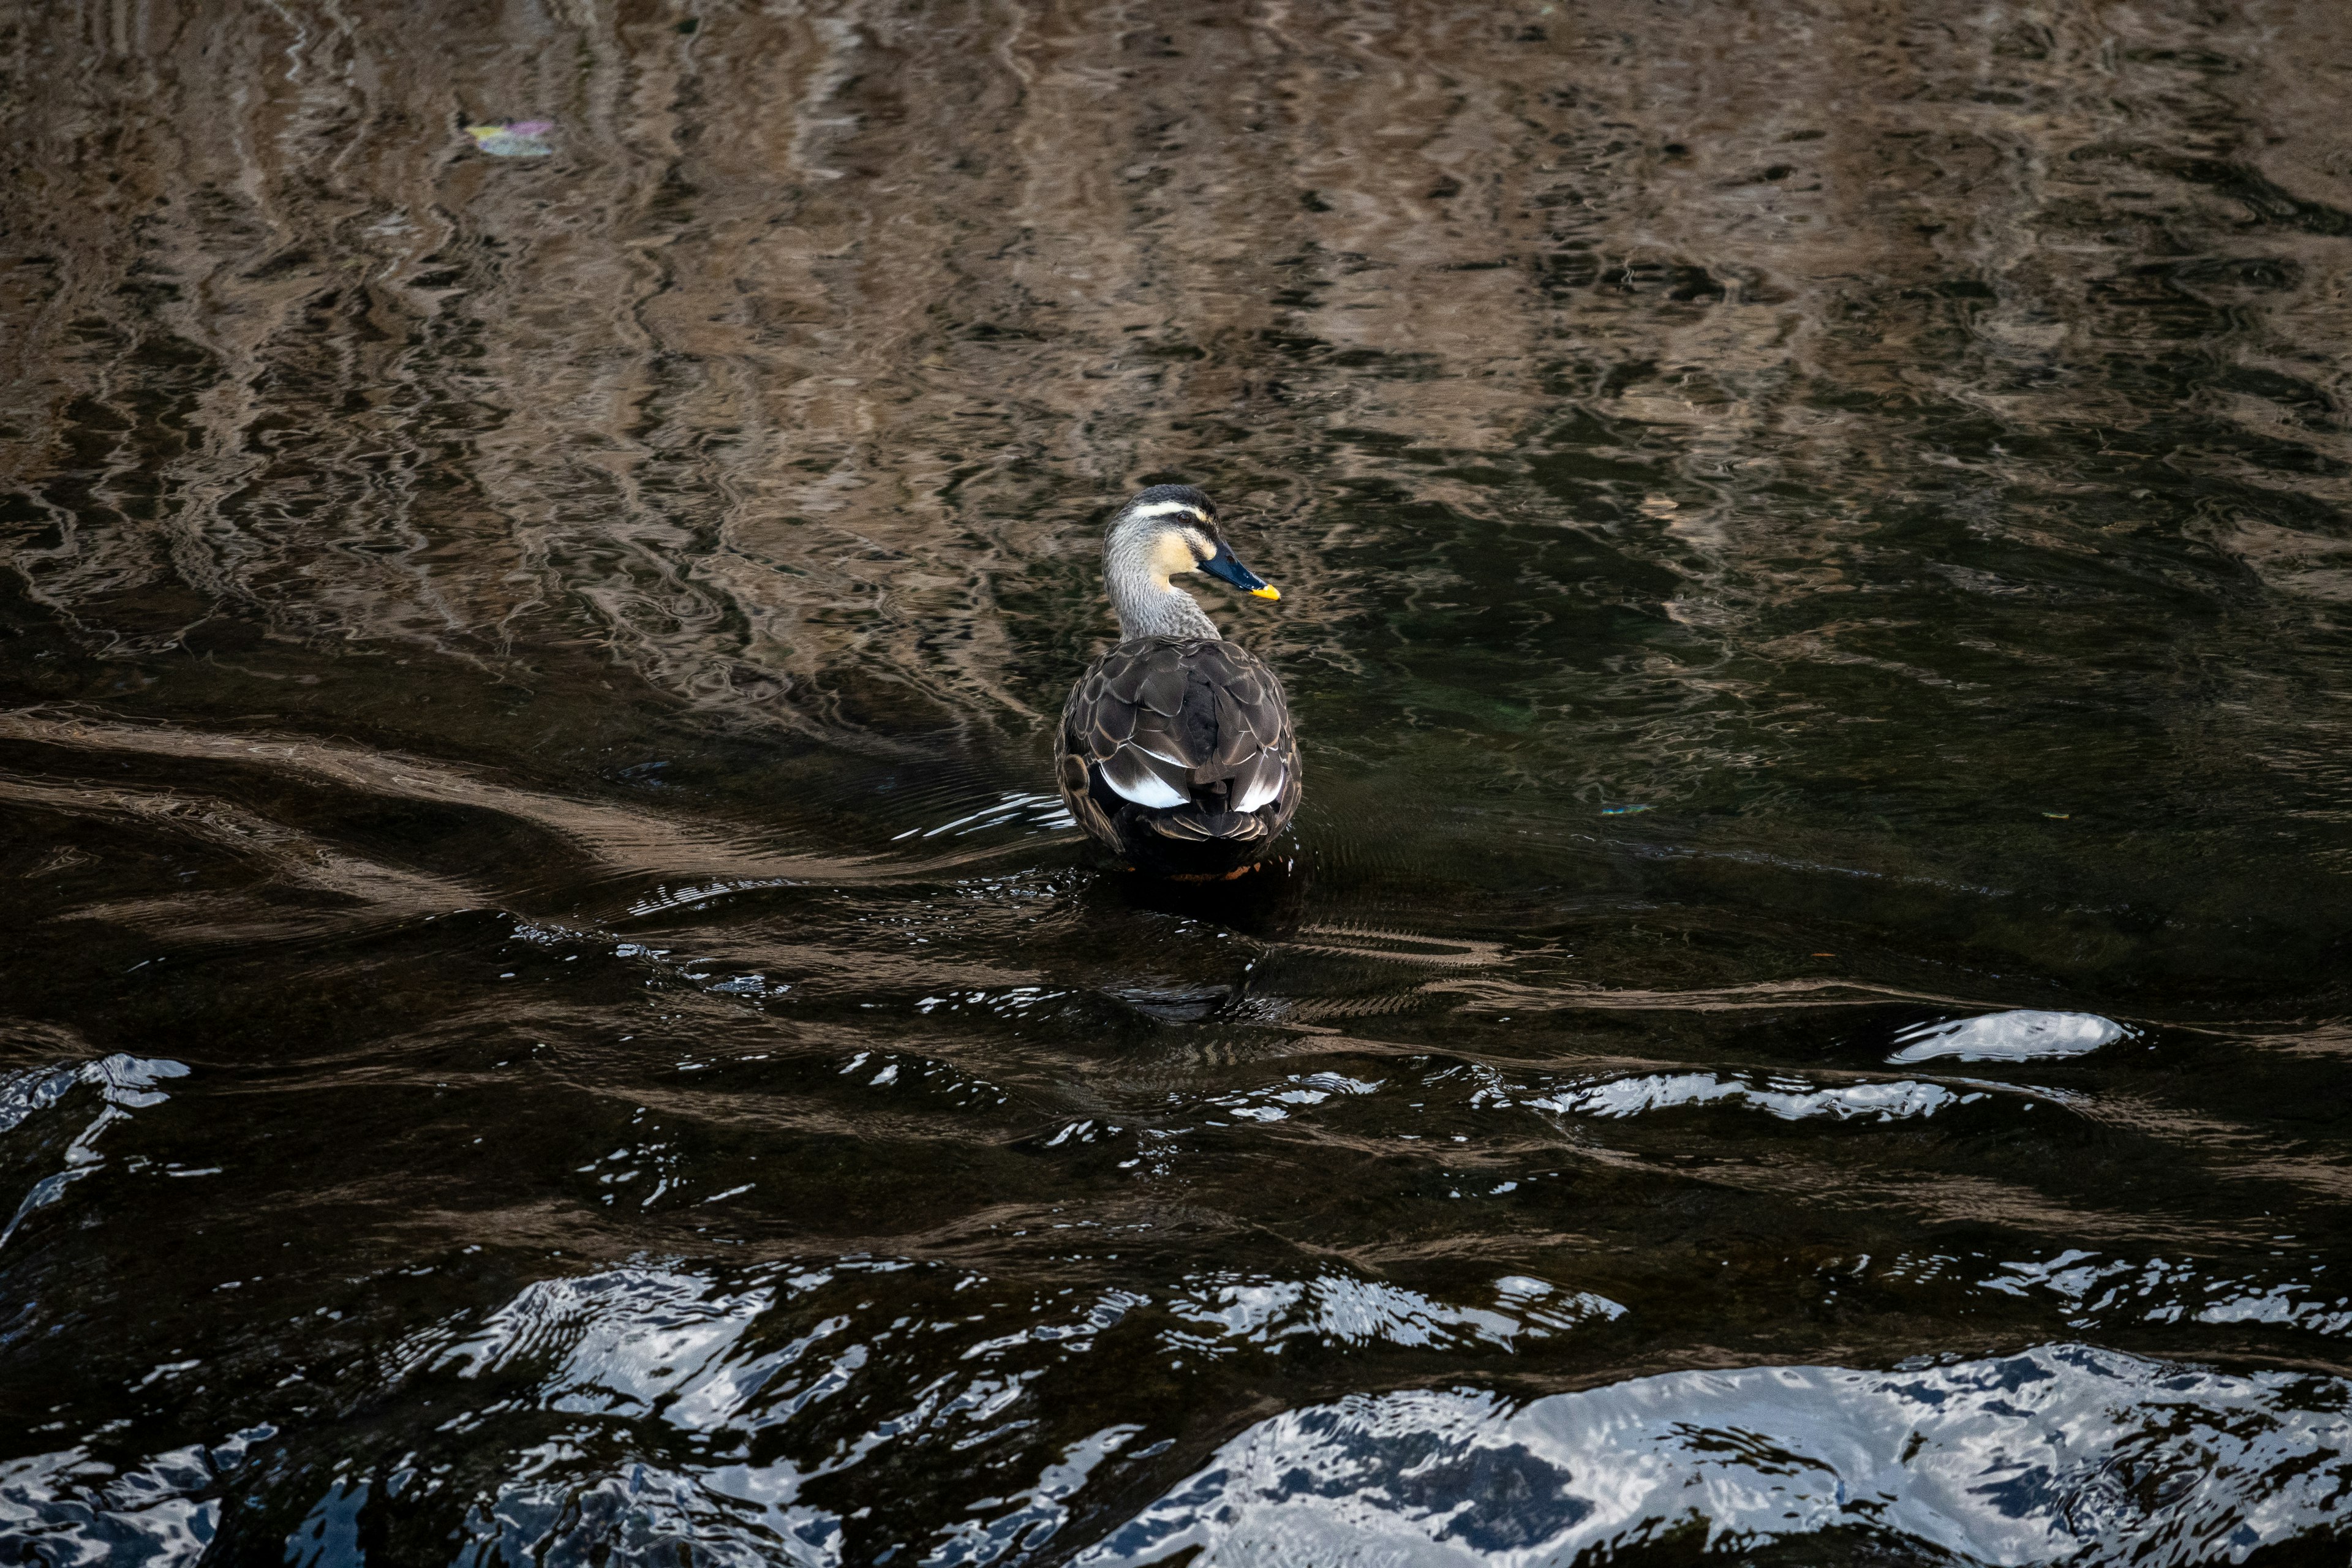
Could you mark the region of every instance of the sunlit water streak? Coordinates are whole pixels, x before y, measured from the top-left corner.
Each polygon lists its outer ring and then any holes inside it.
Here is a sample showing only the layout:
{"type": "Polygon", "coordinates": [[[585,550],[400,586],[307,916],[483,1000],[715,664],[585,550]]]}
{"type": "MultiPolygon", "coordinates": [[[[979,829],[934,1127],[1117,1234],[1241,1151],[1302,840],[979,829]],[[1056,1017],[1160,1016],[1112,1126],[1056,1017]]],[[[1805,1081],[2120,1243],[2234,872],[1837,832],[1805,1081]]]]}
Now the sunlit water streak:
{"type": "Polygon", "coordinates": [[[1937,1549],[1961,1560],[2009,1563],[2200,1562],[2296,1538],[2310,1517],[2336,1513],[2341,1501],[2331,1461],[2352,1438],[2342,1383],[2276,1373],[2232,1378],[2073,1346],[2052,1346],[2011,1358],[1868,1373],[1817,1366],[1675,1373],[1512,1407],[1489,1396],[1414,1391],[1286,1414],[1246,1434],[1080,1561],[1091,1564],[1158,1563],[1189,1544],[1215,1563],[1355,1559],[1419,1563],[1549,1563],[1684,1536],[1715,1550],[1744,1552],[1816,1537],[1937,1549]]]}

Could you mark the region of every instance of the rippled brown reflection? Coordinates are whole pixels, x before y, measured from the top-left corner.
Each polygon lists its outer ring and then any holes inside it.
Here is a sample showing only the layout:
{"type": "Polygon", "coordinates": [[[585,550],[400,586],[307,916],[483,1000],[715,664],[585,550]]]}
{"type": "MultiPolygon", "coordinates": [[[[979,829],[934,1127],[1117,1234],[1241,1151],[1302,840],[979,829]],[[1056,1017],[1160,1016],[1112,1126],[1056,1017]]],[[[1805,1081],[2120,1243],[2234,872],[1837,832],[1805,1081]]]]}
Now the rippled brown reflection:
{"type": "MultiPolygon", "coordinates": [[[[1413,501],[1483,521],[1620,529],[1658,576],[1657,601],[1713,653],[1891,667],[1864,613],[1772,628],[1772,605],[1866,588],[1851,558],[1911,489],[1982,491],[1988,536],[2084,556],[2148,527],[2118,477],[2259,484],[2273,516],[2215,506],[2184,537],[2296,599],[2342,600],[2336,395],[2343,211],[2333,79],[2305,70],[2345,26],[2326,8],[2103,7],[2084,11],[1855,7],[1217,9],[1157,25],[1090,7],[562,12],[46,9],[15,29],[19,211],[9,308],[7,468],[22,483],[13,558],[38,599],[126,652],[176,647],[233,616],[314,645],[425,646],[526,679],[551,643],[599,648],[664,689],[763,720],[883,733],[1033,720],[1052,679],[1028,649],[1094,635],[1089,530],[1106,499],[1149,473],[1184,472],[1282,525],[1264,547],[1298,606],[1265,633],[1285,656],[1360,668],[1329,645],[1365,607],[1362,585],[1318,548],[1367,529],[1349,499],[1407,480],[1413,501]],[[471,152],[459,123],[522,113],[556,118],[553,158],[499,160],[471,152]],[[2102,436],[2094,472],[2055,473],[1996,423],[2102,436]],[[2231,440],[2180,451],[2172,392],[2231,440]],[[1538,503],[1524,481],[1556,464],[1581,481],[1538,503]]],[[[1660,669],[1694,709],[1632,738],[1667,753],[1712,742],[1717,691],[1763,700],[1769,681],[1660,669]]]]}
{"type": "Polygon", "coordinates": [[[188,1563],[1145,1562],[1675,1555],[1715,1530],[1760,1559],[2183,1563],[2340,1549],[2352,950],[2352,594],[2350,12],[2323,4],[1714,3],[479,5],[61,2],[0,12],[0,1558],[188,1563]],[[1221,893],[1138,887],[1088,861],[1052,798],[1047,718],[1111,626],[1097,573],[1100,523],[1136,485],[1202,484],[1280,605],[1203,591],[1219,622],[1284,672],[1314,780],[1279,870],[1221,893]],[[1692,1512],[1617,1482],[1687,1447],[1692,1512]],[[1588,1442],[1584,1410],[1680,1436],[1588,1442]],[[2072,1032],[2081,1052],[1959,1051],[2072,1032]],[[1771,1439],[1708,1404],[1735,1389],[1771,1439]]]}

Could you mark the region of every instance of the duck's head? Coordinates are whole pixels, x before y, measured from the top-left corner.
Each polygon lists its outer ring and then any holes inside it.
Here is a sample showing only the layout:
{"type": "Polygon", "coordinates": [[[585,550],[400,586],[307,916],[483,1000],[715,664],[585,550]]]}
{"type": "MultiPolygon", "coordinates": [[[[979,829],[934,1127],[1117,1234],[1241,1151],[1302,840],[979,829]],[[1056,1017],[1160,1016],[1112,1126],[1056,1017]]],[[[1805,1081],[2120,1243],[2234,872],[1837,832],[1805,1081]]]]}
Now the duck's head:
{"type": "Polygon", "coordinates": [[[1133,497],[1112,521],[1105,539],[1105,556],[1118,576],[1119,567],[1144,572],[1164,591],[1171,576],[1202,570],[1264,600],[1280,599],[1279,591],[1246,568],[1234,555],[1217,525],[1215,506],[1202,490],[1185,485],[1163,485],[1148,488],[1133,497]]]}

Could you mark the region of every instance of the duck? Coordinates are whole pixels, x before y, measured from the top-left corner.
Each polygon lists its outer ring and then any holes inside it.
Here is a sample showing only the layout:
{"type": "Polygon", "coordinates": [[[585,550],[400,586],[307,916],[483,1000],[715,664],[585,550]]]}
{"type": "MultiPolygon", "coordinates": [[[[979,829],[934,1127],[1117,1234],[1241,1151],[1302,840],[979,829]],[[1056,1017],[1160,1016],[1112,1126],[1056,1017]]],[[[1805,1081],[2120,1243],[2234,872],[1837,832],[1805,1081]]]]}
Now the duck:
{"type": "Polygon", "coordinates": [[[1171,484],[1146,488],[1125,503],[1105,531],[1104,586],[1119,625],[1119,641],[1088,666],[1069,692],[1057,736],[1055,771],[1061,796],[1085,835],[1129,871],[1185,880],[1230,879],[1253,869],[1266,856],[1299,805],[1303,779],[1295,730],[1282,682],[1263,659],[1223,637],[1196,598],[1171,579],[1202,572],[1262,600],[1279,601],[1279,591],[1240,563],[1221,531],[1214,503],[1197,487],[1171,484]]]}

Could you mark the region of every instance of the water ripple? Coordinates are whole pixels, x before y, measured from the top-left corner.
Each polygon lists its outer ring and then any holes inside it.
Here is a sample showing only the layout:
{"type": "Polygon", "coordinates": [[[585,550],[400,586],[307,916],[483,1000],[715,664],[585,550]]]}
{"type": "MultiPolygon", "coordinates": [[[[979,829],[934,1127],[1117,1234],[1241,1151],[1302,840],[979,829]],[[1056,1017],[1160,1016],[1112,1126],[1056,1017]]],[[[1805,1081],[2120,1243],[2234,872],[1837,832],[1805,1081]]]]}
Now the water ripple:
{"type": "Polygon", "coordinates": [[[1092,1568],[1163,1562],[1190,1547],[1203,1563],[1401,1561],[1430,1564],[1566,1563],[1582,1552],[1617,1552],[1696,1528],[1710,1550],[1751,1551],[1776,1542],[1834,1536],[2007,1564],[2195,1563],[2343,1530],[2352,1384],[2289,1372],[2233,1375],[2067,1344],[2011,1356],[1880,1373],[1799,1365],[1668,1374],[1517,1405],[1491,1394],[1432,1390],[1360,1397],[1284,1414],[1252,1428],[1077,1561],[1092,1568]]]}

